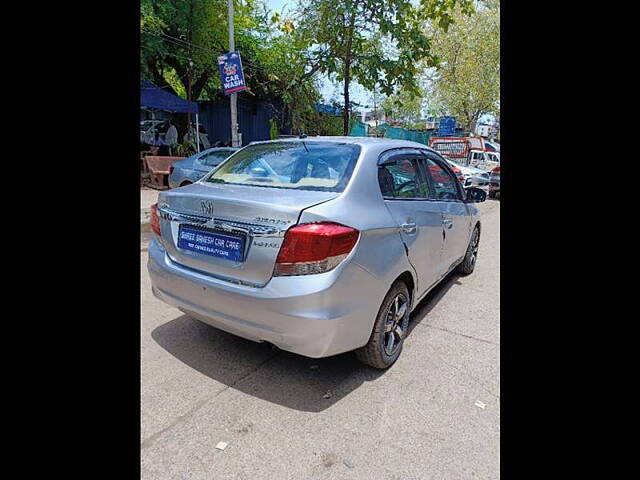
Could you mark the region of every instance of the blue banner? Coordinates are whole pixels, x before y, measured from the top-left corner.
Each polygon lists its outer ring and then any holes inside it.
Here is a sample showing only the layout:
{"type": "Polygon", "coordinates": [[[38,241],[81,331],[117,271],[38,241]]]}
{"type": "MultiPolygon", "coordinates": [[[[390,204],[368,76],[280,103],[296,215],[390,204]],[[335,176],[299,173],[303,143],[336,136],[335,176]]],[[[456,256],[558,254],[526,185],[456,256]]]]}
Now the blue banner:
{"type": "Polygon", "coordinates": [[[456,121],[455,117],[451,116],[441,116],[439,124],[438,136],[442,137],[443,136],[454,136],[455,132],[456,125],[456,121]]]}
{"type": "Polygon", "coordinates": [[[241,91],[246,89],[240,55],[237,51],[233,51],[218,57],[218,62],[222,87],[225,95],[227,95],[241,91]]]}

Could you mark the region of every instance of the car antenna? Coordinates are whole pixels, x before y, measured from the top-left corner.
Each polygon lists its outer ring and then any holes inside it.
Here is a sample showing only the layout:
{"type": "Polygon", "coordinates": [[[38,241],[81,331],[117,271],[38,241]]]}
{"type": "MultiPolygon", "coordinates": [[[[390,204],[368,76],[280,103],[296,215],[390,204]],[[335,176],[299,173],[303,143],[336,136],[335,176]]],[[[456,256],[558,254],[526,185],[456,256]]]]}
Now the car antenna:
{"type": "MultiPolygon", "coordinates": [[[[310,153],[304,141],[304,140],[300,143],[302,143],[304,147],[308,154],[309,153],[310,153]]],[[[299,138],[302,139],[306,138],[307,136],[306,134],[302,133],[300,133],[299,138]]]]}

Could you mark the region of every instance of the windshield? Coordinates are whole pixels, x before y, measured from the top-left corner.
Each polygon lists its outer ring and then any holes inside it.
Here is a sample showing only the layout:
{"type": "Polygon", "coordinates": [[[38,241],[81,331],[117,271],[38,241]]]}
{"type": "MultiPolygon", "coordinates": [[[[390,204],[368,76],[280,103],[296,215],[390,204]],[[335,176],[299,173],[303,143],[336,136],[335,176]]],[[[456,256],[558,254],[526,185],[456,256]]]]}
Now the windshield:
{"type": "Polygon", "coordinates": [[[211,175],[205,180],[209,182],[293,189],[342,192],[350,179],[361,148],[357,145],[333,142],[315,142],[306,140],[293,142],[273,142],[250,145],[236,153],[211,175]]]}

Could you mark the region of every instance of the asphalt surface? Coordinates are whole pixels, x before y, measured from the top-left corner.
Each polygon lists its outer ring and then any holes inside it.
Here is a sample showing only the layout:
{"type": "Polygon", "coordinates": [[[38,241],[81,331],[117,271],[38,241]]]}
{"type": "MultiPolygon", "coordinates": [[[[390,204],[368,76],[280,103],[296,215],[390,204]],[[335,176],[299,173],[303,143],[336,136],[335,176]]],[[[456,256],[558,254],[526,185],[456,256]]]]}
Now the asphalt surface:
{"type": "Polygon", "coordinates": [[[414,311],[402,354],[394,366],[383,372],[364,367],[349,353],[325,359],[311,359],[239,338],[196,321],[153,297],[146,268],[149,232],[141,236],[141,467],[143,479],[363,479],[372,480],[453,479],[499,479],[500,448],[500,276],[500,201],[488,200],[480,205],[483,225],[476,271],[466,278],[451,274],[414,311]],[[224,450],[215,449],[220,441],[228,444],[224,450]]]}

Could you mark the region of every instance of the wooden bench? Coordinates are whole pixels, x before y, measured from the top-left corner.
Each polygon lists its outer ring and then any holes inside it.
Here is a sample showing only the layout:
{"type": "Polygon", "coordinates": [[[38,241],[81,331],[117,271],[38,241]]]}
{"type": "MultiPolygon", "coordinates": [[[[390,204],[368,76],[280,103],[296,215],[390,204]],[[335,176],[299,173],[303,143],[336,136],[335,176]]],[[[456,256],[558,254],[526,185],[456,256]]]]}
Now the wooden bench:
{"type": "Polygon", "coordinates": [[[170,173],[170,166],[175,162],[183,159],[186,157],[178,156],[154,156],[148,155],[144,157],[144,161],[146,164],[147,171],[149,172],[151,180],[150,186],[157,189],[164,189],[169,188],[168,181],[168,177],[170,173]]]}

